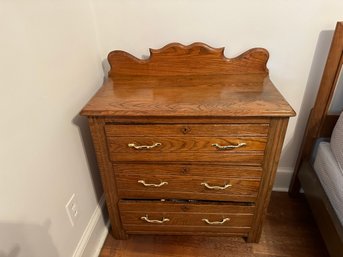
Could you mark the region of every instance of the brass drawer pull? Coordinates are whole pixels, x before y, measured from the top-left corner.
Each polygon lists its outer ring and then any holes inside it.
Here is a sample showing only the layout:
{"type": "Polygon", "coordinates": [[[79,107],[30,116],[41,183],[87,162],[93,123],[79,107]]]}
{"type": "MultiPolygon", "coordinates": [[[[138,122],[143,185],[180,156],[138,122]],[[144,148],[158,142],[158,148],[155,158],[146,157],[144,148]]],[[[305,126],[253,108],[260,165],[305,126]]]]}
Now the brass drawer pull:
{"type": "Polygon", "coordinates": [[[232,185],[230,184],[226,184],[223,186],[210,186],[208,183],[204,182],[200,184],[203,185],[207,188],[209,189],[220,190],[224,190],[230,187],[232,187],[232,185]]]}
{"type": "Polygon", "coordinates": [[[143,180],[138,180],[137,182],[142,184],[147,187],[160,187],[164,185],[168,185],[168,182],[162,182],[159,184],[151,184],[147,183],[143,180]]]}
{"type": "Polygon", "coordinates": [[[148,217],[148,215],[144,216],[143,215],[140,219],[145,221],[149,223],[154,223],[161,224],[167,222],[171,221],[169,220],[171,219],[165,218],[163,216],[162,220],[150,220],[148,217]]]}
{"type": "Polygon", "coordinates": [[[230,221],[230,218],[225,218],[221,221],[212,221],[212,222],[207,219],[202,219],[202,221],[203,221],[210,225],[221,225],[228,221],[230,221]]]}
{"type": "Polygon", "coordinates": [[[219,144],[216,143],[211,145],[219,149],[220,150],[229,150],[242,147],[248,145],[245,143],[240,143],[236,145],[225,145],[223,146],[219,144]]]}
{"type": "Polygon", "coordinates": [[[155,143],[151,145],[140,145],[142,146],[137,145],[134,143],[130,143],[129,142],[128,147],[138,149],[136,150],[145,149],[149,149],[154,148],[163,144],[156,142],[158,143],[155,143]]]}

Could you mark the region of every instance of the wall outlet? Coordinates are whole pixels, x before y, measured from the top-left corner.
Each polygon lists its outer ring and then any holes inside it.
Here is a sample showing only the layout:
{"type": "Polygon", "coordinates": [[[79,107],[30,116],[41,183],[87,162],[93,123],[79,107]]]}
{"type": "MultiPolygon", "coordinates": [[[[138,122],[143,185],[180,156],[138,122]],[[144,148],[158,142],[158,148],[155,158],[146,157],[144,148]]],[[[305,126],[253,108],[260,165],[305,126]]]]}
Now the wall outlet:
{"type": "Polygon", "coordinates": [[[65,207],[67,214],[69,218],[70,222],[73,228],[75,225],[75,223],[79,216],[78,203],[77,203],[75,194],[73,194],[70,199],[67,203],[65,207]]]}

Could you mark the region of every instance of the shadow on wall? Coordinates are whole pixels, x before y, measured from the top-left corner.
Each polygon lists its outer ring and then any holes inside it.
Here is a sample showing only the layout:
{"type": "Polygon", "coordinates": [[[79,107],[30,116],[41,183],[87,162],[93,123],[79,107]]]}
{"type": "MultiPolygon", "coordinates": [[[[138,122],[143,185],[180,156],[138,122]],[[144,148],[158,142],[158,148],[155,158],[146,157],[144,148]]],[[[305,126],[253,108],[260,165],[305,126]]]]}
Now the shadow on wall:
{"type": "Polygon", "coordinates": [[[104,74],[105,74],[104,81],[106,80],[108,76],[108,72],[109,72],[111,67],[110,66],[108,61],[106,57],[105,59],[102,60],[102,66],[104,74]]]}
{"type": "Polygon", "coordinates": [[[0,257],[36,257],[41,256],[58,257],[60,256],[56,247],[55,246],[49,233],[49,229],[51,224],[51,220],[47,220],[43,225],[29,224],[4,223],[0,223],[0,257]]]}
{"type": "Polygon", "coordinates": [[[309,115],[311,110],[313,107],[319,87],[321,79],[326,62],[327,57],[330,47],[334,31],[330,30],[331,31],[324,31],[320,32],[309,75],[301,107],[298,116],[297,123],[295,128],[294,135],[287,145],[284,146],[281,158],[284,156],[290,156],[287,160],[283,158],[283,163],[280,164],[280,166],[294,167],[301,144],[309,115]]]}

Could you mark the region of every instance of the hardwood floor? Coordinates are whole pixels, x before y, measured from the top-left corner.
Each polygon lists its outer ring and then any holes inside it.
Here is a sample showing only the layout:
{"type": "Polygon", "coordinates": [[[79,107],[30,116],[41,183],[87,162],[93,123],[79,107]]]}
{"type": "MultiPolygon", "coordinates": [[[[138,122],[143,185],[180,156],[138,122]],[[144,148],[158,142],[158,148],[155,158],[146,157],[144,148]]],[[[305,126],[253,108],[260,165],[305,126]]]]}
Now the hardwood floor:
{"type": "Polygon", "coordinates": [[[243,238],[235,237],[215,237],[193,236],[159,236],[131,235],[128,240],[116,240],[109,234],[99,256],[102,257],[202,257],[308,257],[328,257],[325,247],[311,214],[304,197],[293,199],[289,198],[287,193],[273,192],[268,212],[263,228],[262,236],[259,244],[247,244],[243,238]]]}

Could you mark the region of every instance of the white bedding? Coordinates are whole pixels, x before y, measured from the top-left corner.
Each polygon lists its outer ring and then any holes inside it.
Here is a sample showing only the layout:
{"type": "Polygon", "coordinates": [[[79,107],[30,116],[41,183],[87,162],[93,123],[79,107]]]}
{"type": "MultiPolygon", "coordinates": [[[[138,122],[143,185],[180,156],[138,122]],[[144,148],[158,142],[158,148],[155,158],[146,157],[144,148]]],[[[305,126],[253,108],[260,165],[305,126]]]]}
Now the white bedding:
{"type": "Polygon", "coordinates": [[[314,169],[332,205],[335,210],[338,217],[342,225],[343,223],[343,174],[342,170],[341,170],[328,142],[321,142],[318,147],[318,148],[314,163],[314,169]]]}

